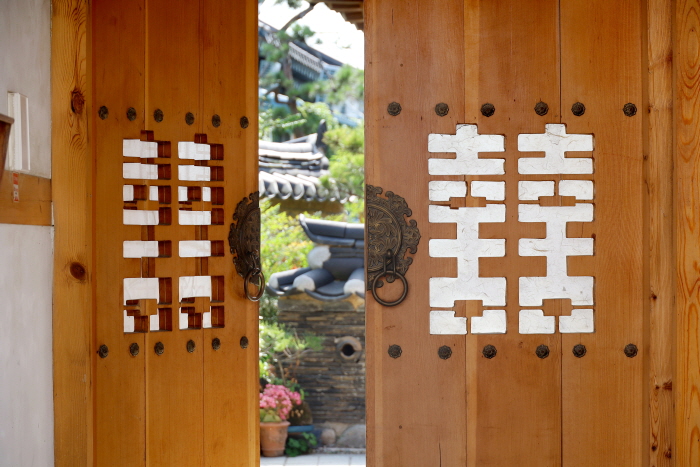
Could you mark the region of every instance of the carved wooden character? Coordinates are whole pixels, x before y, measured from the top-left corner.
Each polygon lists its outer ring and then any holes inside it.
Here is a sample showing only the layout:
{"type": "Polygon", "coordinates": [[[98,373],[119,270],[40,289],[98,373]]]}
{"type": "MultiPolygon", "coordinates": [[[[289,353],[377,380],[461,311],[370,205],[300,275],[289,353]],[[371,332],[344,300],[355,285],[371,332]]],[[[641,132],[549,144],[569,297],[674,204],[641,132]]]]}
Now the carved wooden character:
{"type": "MultiPolygon", "coordinates": [[[[221,208],[212,207],[207,210],[192,210],[192,203],[217,205],[223,196],[221,187],[200,186],[205,182],[220,181],[222,176],[216,172],[217,167],[207,167],[207,161],[223,159],[223,150],[220,145],[215,145],[212,158],[212,145],[192,142],[178,142],[177,147],[178,159],[191,160],[197,165],[183,164],[178,165],[177,200],[180,206],[177,212],[177,223],[181,226],[193,226],[192,235],[203,236],[207,225],[222,224],[221,208]]],[[[224,322],[223,307],[212,302],[223,302],[223,277],[206,275],[178,275],[181,271],[168,271],[177,281],[179,291],[177,328],[181,330],[222,327],[224,322]],[[206,301],[204,308],[195,306],[195,298],[206,301]]],[[[154,301],[159,305],[171,304],[172,298],[168,294],[170,287],[163,287],[163,279],[172,282],[172,278],[152,277],[153,269],[146,267],[141,270],[142,277],[123,278],[124,305],[133,307],[124,311],[124,332],[172,331],[170,309],[146,309],[145,300],[154,301]],[[148,324],[139,326],[136,321],[148,319],[148,324]]],[[[150,186],[125,184],[123,188],[123,225],[157,226],[170,224],[171,185],[156,185],[150,186]],[[150,207],[155,209],[141,209],[144,202],[150,207]]],[[[159,142],[124,139],[122,145],[123,156],[128,162],[123,163],[123,178],[127,181],[131,180],[168,182],[171,174],[150,161],[159,157],[159,142]],[[138,158],[141,162],[131,162],[138,158]]],[[[163,241],[149,240],[124,240],[123,245],[123,258],[156,258],[171,255],[163,247],[163,241]]],[[[213,249],[211,240],[199,238],[190,240],[179,240],[177,253],[180,258],[208,258],[218,253],[213,249]]]]}
{"type": "MultiPolygon", "coordinates": [[[[430,257],[457,257],[457,278],[437,277],[430,278],[430,306],[434,308],[453,308],[457,300],[479,300],[486,307],[506,306],[506,277],[481,277],[479,269],[479,258],[505,256],[505,239],[483,239],[478,236],[481,223],[505,223],[507,209],[517,209],[519,222],[546,223],[546,235],[544,239],[520,238],[519,243],[519,256],[543,256],[547,258],[547,271],[544,277],[522,275],[519,280],[519,333],[524,334],[550,334],[555,332],[555,316],[545,316],[543,310],[529,308],[543,305],[543,299],[570,299],[574,307],[594,305],[594,278],[586,276],[568,276],[567,257],[594,255],[593,238],[569,238],[566,229],[568,222],[593,222],[594,208],[592,203],[577,203],[572,206],[544,206],[539,203],[540,198],[555,195],[555,181],[518,181],[518,201],[505,200],[505,181],[471,181],[470,192],[472,198],[484,198],[488,201],[508,201],[504,204],[487,204],[483,207],[461,207],[453,210],[448,206],[430,205],[428,220],[432,223],[457,223],[457,239],[431,239],[429,246],[430,257]]],[[[594,151],[593,135],[567,134],[565,124],[546,124],[544,134],[519,134],[517,149],[521,152],[544,152],[544,157],[522,156],[518,161],[518,173],[526,175],[593,175],[593,160],[589,157],[565,157],[568,151],[594,151]]],[[[480,159],[479,152],[500,152],[505,150],[505,137],[498,135],[479,135],[476,125],[458,125],[456,135],[430,134],[427,148],[431,153],[456,152],[456,159],[429,158],[429,175],[504,175],[503,159],[480,159]]],[[[430,334],[467,334],[467,318],[455,317],[454,310],[441,309],[430,311],[430,334]]],[[[471,332],[477,334],[506,333],[506,310],[484,309],[482,316],[471,318],[471,332]]],[[[574,308],[570,316],[560,316],[559,331],[566,333],[589,333],[594,331],[594,310],[590,308],[574,308]]],[[[467,182],[433,180],[429,186],[430,202],[448,201],[456,197],[467,197],[467,182]]],[[[572,196],[578,201],[591,201],[594,197],[592,180],[559,180],[558,185],[559,196],[572,196]]]]}

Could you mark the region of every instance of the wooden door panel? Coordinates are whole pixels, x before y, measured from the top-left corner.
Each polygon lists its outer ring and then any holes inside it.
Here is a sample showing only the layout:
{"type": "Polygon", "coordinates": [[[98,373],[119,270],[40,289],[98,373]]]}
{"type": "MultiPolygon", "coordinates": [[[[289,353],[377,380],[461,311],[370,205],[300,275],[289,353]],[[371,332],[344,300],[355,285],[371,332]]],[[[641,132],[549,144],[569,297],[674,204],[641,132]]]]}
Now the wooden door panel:
{"type": "MultiPolygon", "coordinates": [[[[124,182],[122,178],[122,139],[139,139],[144,125],[145,74],[145,13],[143,0],[116,2],[105,0],[93,2],[93,49],[97,52],[94,56],[94,97],[97,108],[103,106],[111,113],[106,119],[94,118],[96,137],[93,141],[95,158],[95,211],[96,265],[94,281],[96,285],[95,342],[97,346],[106,345],[110,354],[105,358],[97,358],[95,368],[95,465],[113,465],[116,458],[123,465],[143,465],[146,451],[146,416],[145,339],[142,333],[124,333],[123,277],[141,277],[141,260],[122,258],[123,239],[141,239],[141,227],[124,225],[122,215],[124,204],[122,197],[124,182]],[[126,115],[128,107],[139,109],[136,119],[130,121],[126,115]],[[130,347],[135,344],[141,349],[135,357],[130,354],[130,347]]],[[[133,307],[129,310],[137,314],[141,312],[133,307]]]]}
{"type": "MultiPolygon", "coordinates": [[[[203,133],[207,135],[209,142],[223,145],[224,154],[222,163],[227,169],[222,183],[226,217],[224,224],[209,226],[208,234],[211,239],[227,240],[234,210],[238,203],[256,189],[258,173],[257,158],[257,94],[252,91],[257,89],[257,4],[250,2],[236,3],[235,14],[231,14],[231,3],[217,0],[202,0],[202,22],[201,67],[202,97],[200,109],[203,133]],[[220,116],[221,124],[216,127],[211,120],[214,115],[220,116]],[[243,117],[248,119],[248,127],[244,129],[240,122],[243,117]]],[[[236,272],[228,250],[228,243],[224,241],[225,255],[208,259],[208,274],[215,276],[224,276],[229,285],[226,289],[223,306],[224,327],[204,329],[203,347],[204,363],[204,466],[248,466],[257,464],[259,449],[257,422],[259,418],[258,403],[258,306],[244,297],[242,279],[236,272]],[[222,344],[219,350],[213,350],[212,342],[217,337],[222,344]]]]}
{"type": "Polygon", "coordinates": [[[577,236],[595,236],[595,255],[590,258],[571,258],[570,263],[571,274],[595,275],[595,334],[563,334],[562,353],[563,424],[563,465],[610,465],[633,466],[642,465],[644,456],[644,415],[645,303],[644,281],[646,224],[644,220],[643,125],[645,110],[643,91],[642,4],[636,1],[606,2],[562,1],[562,119],[571,133],[593,133],[595,137],[595,220],[591,225],[578,227],[577,236]],[[585,103],[585,115],[576,118],[569,109],[577,101],[585,103]],[[572,356],[573,346],[580,343],[586,345],[587,353],[582,359],[572,356]],[[628,358],[623,351],[627,344],[636,344],[638,351],[636,357],[628,358]],[[622,110],[627,103],[636,104],[637,114],[628,118],[622,110]]]}
{"type": "Polygon", "coordinates": [[[427,247],[429,232],[425,229],[428,212],[426,171],[427,163],[427,133],[432,132],[452,132],[456,124],[464,121],[465,69],[462,55],[464,10],[462,0],[441,1],[439,9],[433,2],[368,2],[366,13],[368,40],[366,52],[367,74],[366,179],[368,184],[380,186],[405,198],[423,233],[414,264],[406,276],[411,285],[407,301],[393,308],[383,308],[368,300],[367,321],[368,334],[375,336],[368,340],[368,376],[375,384],[368,384],[367,412],[370,446],[367,462],[388,466],[411,465],[431,466],[446,465],[463,465],[466,461],[465,439],[467,398],[466,385],[465,340],[459,336],[430,336],[427,317],[428,301],[427,279],[421,268],[429,267],[446,275],[456,274],[456,267],[448,261],[429,258],[427,247]],[[392,101],[400,103],[403,111],[395,118],[387,113],[387,107],[392,101]],[[436,116],[435,107],[440,102],[449,104],[449,113],[443,117],[436,116]],[[437,355],[440,346],[448,346],[452,351],[451,359],[443,360],[437,355]],[[390,345],[401,345],[401,358],[391,358],[387,352],[390,345]]]}
{"type": "MultiPolygon", "coordinates": [[[[627,116],[622,109],[629,102],[643,108],[641,3],[613,4],[547,1],[464,1],[460,4],[366,1],[367,61],[367,183],[404,196],[421,231],[421,242],[406,277],[411,288],[406,302],[389,309],[368,298],[368,459],[376,465],[405,465],[407,458],[417,465],[640,465],[643,453],[644,407],[644,247],[643,114],[627,116]],[[503,159],[503,174],[476,160],[462,173],[428,169],[442,159],[454,159],[459,124],[472,125],[468,131],[503,139],[503,149],[482,147],[478,160],[503,159]],[[458,298],[452,307],[432,292],[430,279],[458,277],[462,284],[475,284],[483,278],[505,278],[504,292],[493,282],[484,286],[484,299],[458,298]],[[467,193],[439,202],[430,201],[425,189],[430,181],[466,182],[467,193]],[[478,214],[473,208],[504,212],[503,219],[478,223],[478,236],[471,241],[467,219],[455,229],[454,212],[478,214]],[[480,240],[498,241],[478,261],[478,268],[454,267],[459,248],[479,248],[480,240]],[[450,334],[430,335],[431,309],[450,314],[450,334]],[[489,334],[474,334],[472,327],[484,315],[505,316],[505,333],[499,323],[488,329],[489,334]],[[505,181],[504,198],[480,199],[474,187],[505,181]],[[431,343],[451,346],[451,359],[442,362],[429,353],[431,343]],[[441,380],[437,372],[459,360],[465,369],[441,380]],[[450,106],[448,117],[436,117],[431,107],[442,100],[450,106]],[[392,343],[402,346],[401,357],[390,359],[386,350],[392,343]],[[392,100],[401,104],[401,113],[390,117],[386,108],[392,100]],[[434,399],[451,408],[449,415],[430,408],[434,399]],[[638,355],[629,358],[622,350],[630,343],[637,345],[638,355]],[[446,384],[427,391],[421,384],[425,379],[446,384]],[[456,434],[444,438],[438,427],[450,425],[456,434]],[[571,353],[576,344],[586,345],[586,355],[571,353]],[[490,359],[481,353],[489,344],[497,349],[490,359]],[[583,103],[586,110],[574,116],[572,104],[583,103]],[[450,142],[429,147],[428,137],[450,142]],[[534,196],[526,191],[535,185],[545,190],[534,196]],[[450,251],[440,240],[457,238],[450,251]],[[412,387],[411,393],[396,393],[396,387],[412,387]],[[462,7],[461,24],[453,18],[462,7]],[[491,298],[503,292],[503,303],[491,298]]],[[[440,284],[439,293],[457,297],[471,295],[440,284]]]]}
{"type": "Polygon", "coordinates": [[[257,5],[251,1],[235,5],[219,0],[196,1],[132,0],[120,2],[97,2],[93,9],[94,29],[95,94],[97,102],[110,110],[95,117],[96,189],[96,341],[110,345],[110,355],[97,360],[95,454],[97,465],[251,465],[257,461],[257,306],[244,298],[241,278],[236,273],[226,240],[237,202],[257,189],[257,87],[257,5]],[[221,346],[214,349],[213,339],[218,338],[221,346]],[[245,115],[251,125],[240,122],[245,115]]]}
{"type": "MultiPolygon", "coordinates": [[[[519,256],[520,238],[542,238],[545,233],[542,224],[520,222],[518,216],[518,183],[522,180],[558,180],[558,176],[518,175],[519,148],[518,135],[524,133],[544,133],[545,124],[560,122],[559,81],[559,1],[480,1],[478,28],[479,44],[473,55],[478,56],[478,95],[467,104],[477,111],[477,119],[465,123],[476,123],[480,134],[505,134],[505,153],[497,153],[498,158],[505,157],[505,176],[484,176],[482,180],[506,180],[506,223],[481,224],[481,238],[505,238],[505,256],[500,258],[481,258],[479,275],[489,277],[505,277],[507,286],[506,306],[507,334],[480,335],[468,334],[466,339],[477,341],[468,357],[468,372],[474,372],[470,387],[467,414],[473,434],[469,434],[472,466],[533,465],[561,465],[560,444],[561,418],[560,334],[519,334],[519,277],[546,275],[545,258],[519,256]],[[486,344],[495,346],[498,353],[493,359],[485,359],[481,353],[486,344]],[[544,359],[536,358],[535,351],[540,344],[549,347],[549,356],[544,359]],[[486,102],[495,106],[495,113],[488,117],[479,111],[486,102]],[[537,115],[534,107],[540,102],[546,103],[550,110],[544,115],[537,115]]],[[[560,316],[562,307],[559,300],[551,300],[542,307],[546,315],[560,316]]],[[[473,311],[468,316],[482,316],[482,305],[472,302],[473,311]]],[[[542,203],[559,204],[559,200],[553,197],[542,203]]]]}
{"type": "Polygon", "coordinates": [[[199,111],[201,85],[200,34],[200,7],[198,2],[173,2],[169,0],[147,0],[147,18],[146,129],[152,131],[156,140],[170,141],[171,147],[171,174],[168,183],[171,187],[171,226],[155,226],[155,240],[171,240],[172,252],[170,257],[156,259],[155,277],[170,277],[172,282],[172,331],[149,333],[146,338],[147,410],[147,465],[203,465],[203,359],[204,345],[201,325],[181,330],[179,311],[203,306],[201,298],[195,298],[195,303],[182,303],[179,277],[206,276],[200,268],[199,258],[181,258],[178,249],[179,241],[198,240],[196,232],[200,227],[179,225],[182,209],[203,210],[202,202],[181,203],[177,189],[181,186],[196,186],[202,184],[179,180],[179,166],[192,164],[190,160],[183,160],[178,147],[180,142],[192,142],[203,127],[203,117],[199,111]],[[155,122],[152,116],[156,109],[162,110],[164,117],[162,122],[155,122]],[[157,342],[164,344],[164,353],[159,356],[152,351],[157,342]],[[195,345],[195,351],[191,353],[185,348],[191,339],[195,345]],[[194,114],[194,122],[190,126],[185,120],[188,113],[194,114]]]}

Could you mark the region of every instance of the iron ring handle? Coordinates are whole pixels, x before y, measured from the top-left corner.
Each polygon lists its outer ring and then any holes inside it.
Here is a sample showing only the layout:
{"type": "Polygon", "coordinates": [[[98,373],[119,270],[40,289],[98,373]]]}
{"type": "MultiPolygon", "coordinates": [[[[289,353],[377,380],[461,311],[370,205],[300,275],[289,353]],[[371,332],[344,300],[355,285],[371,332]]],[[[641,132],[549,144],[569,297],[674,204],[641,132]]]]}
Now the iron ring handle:
{"type": "Polygon", "coordinates": [[[375,300],[379,303],[384,306],[389,307],[395,306],[399,304],[406,298],[408,290],[408,284],[405,276],[398,272],[385,272],[375,277],[371,284],[371,288],[372,294],[375,300]],[[403,284],[403,291],[400,297],[396,300],[392,302],[388,302],[384,300],[379,297],[376,291],[377,288],[376,285],[379,279],[388,275],[391,274],[399,278],[403,284]]]}
{"type": "Polygon", "coordinates": [[[260,269],[255,268],[250,270],[246,275],[244,281],[244,291],[247,299],[251,301],[255,302],[259,301],[264,293],[264,288],[265,280],[264,275],[260,269]],[[249,291],[249,286],[253,277],[258,277],[260,281],[258,287],[258,291],[256,295],[251,295],[249,291]]]}

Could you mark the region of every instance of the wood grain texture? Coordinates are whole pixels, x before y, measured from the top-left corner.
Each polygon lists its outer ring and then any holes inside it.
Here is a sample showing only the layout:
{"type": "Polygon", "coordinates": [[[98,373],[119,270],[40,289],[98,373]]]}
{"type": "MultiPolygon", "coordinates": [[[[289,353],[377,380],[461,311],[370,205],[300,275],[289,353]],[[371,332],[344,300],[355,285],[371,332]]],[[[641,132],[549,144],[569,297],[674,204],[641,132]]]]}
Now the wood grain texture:
{"type": "Polygon", "coordinates": [[[124,333],[123,277],[141,277],[141,259],[123,259],[123,240],[141,240],[141,226],[124,226],[122,212],[124,205],[121,194],[125,181],[121,176],[124,159],[122,149],[123,139],[139,139],[144,125],[145,73],[145,0],[125,0],[118,2],[107,0],[92,0],[93,32],[92,53],[95,112],[93,113],[91,139],[94,145],[95,163],[95,226],[95,293],[96,301],[95,324],[95,346],[107,345],[111,352],[107,358],[97,358],[95,364],[95,466],[113,466],[116,458],[125,465],[145,465],[146,453],[146,386],[145,359],[149,349],[145,348],[145,339],[142,333],[124,333]],[[111,113],[104,121],[97,116],[97,109],[105,105],[111,113]],[[137,110],[137,118],[131,122],[125,113],[130,106],[137,110]],[[129,352],[129,347],[133,342],[141,348],[139,354],[133,358],[129,352]]]}
{"type": "MultiPolygon", "coordinates": [[[[429,133],[454,133],[456,124],[465,122],[464,98],[466,86],[464,71],[463,0],[429,1],[366,1],[366,182],[405,197],[422,235],[414,263],[407,275],[410,288],[406,301],[393,308],[382,307],[369,296],[366,303],[367,331],[367,369],[368,466],[457,466],[466,464],[466,366],[464,336],[429,335],[429,315],[428,284],[429,270],[451,275],[457,274],[455,264],[428,256],[428,241],[439,229],[428,224],[427,138],[429,133]],[[387,113],[387,105],[393,101],[400,103],[403,111],[395,118],[387,113]],[[434,108],[440,102],[448,103],[450,111],[446,117],[437,117],[434,108]],[[393,344],[402,346],[402,356],[397,359],[390,358],[386,350],[393,344]],[[450,360],[440,360],[438,350],[441,345],[448,345],[453,351],[450,360]]],[[[389,293],[384,286],[380,293],[389,293]]]]}
{"type": "Polygon", "coordinates": [[[642,4],[636,0],[579,2],[561,1],[562,123],[566,124],[568,133],[594,134],[595,219],[592,223],[569,229],[581,237],[595,236],[595,256],[569,258],[569,275],[591,275],[595,277],[595,332],[591,334],[566,334],[562,336],[562,465],[610,465],[635,467],[645,464],[648,433],[644,433],[644,396],[648,378],[643,371],[648,347],[644,333],[645,311],[648,307],[642,266],[648,260],[644,247],[644,231],[643,120],[639,112],[633,117],[625,116],[622,110],[625,103],[634,103],[641,109],[644,102],[642,70],[646,71],[641,58],[647,54],[642,42],[642,4]],[[583,358],[575,358],[571,349],[578,343],[586,345],[587,353],[583,358]],[[637,345],[639,352],[635,358],[627,358],[622,350],[630,343],[637,345]],[[586,106],[585,115],[573,116],[571,107],[577,100],[586,106]]]}
{"type": "Polygon", "coordinates": [[[13,202],[13,192],[12,171],[5,171],[0,182],[0,223],[7,224],[14,224],[48,226],[52,225],[51,205],[52,201],[52,188],[50,179],[24,174],[19,174],[19,186],[20,202],[13,202]]]}
{"type": "Polygon", "coordinates": [[[674,179],[675,183],[676,273],[676,341],[677,348],[676,377],[673,386],[676,414],[676,449],[674,456],[679,467],[688,467],[700,465],[700,274],[697,263],[700,255],[700,132],[700,6],[697,1],[678,0],[676,4],[675,21],[675,48],[674,55],[676,86],[674,179]]]}
{"type": "MultiPolygon", "coordinates": [[[[530,0],[518,2],[500,0],[480,2],[479,11],[479,44],[474,53],[478,55],[478,98],[467,102],[468,114],[476,112],[479,134],[505,134],[505,153],[496,156],[505,158],[505,176],[480,177],[491,180],[506,180],[506,224],[485,224],[481,226],[481,238],[505,238],[506,250],[504,258],[480,258],[480,276],[505,277],[507,282],[507,333],[503,335],[468,335],[467,340],[476,340],[475,348],[469,356],[467,373],[475,373],[473,384],[469,389],[468,418],[475,420],[475,440],[474,467],[515,465],[522,466],[561,466],[561,334],[527,335],[519,333],[519,277],[547,275],[544,257],[520,257],[519,238],[543,238],[546,232],[542,224],[518,222],[518,180],[559,180],[557,175],[519,175],[517,159],[525,155],[518,151],[518,134],[544,133],[546,123],[560,123],[559,1],[530,0]],[[483,358],[481,351],[488,344],[497,347],[498,355],[492,359],[483,358]],[[487,102],[495,105],[495,113],[490,118],[481,114],[480,107],[487,102]],[[550,355],[545,359],[538,358],[534,352],[541,343],[549,347],[550,355]],[[536,115],[534,107],[541,100],[551,108],[545,116],[536,115]],[[531,28],[535,23],[538,29],[536,35],[531,28]]],[[[543,311],[550,317],[568,313],[559,299],[544,302],[543,311]]],[[[554,198],[541,203],[562,204],[560,199],[554,198]]]]}
{"type": "Polygon", "coordinates": [[[93,168],[88,136],[88,117],[91,111],[88,62],[89,36],[89,2],[85,0],[53,0],[52,7],[51,61],[52,113],[52,169],[53,173],[52,194],[55,221],[54,260],[53,354],[54,364],[54,441],[55,465],[68,467],[92,465],[93,421],[92,416],[92,369],[93,285],[92,198],[93,168]],[[71,110],[72,91],[78,91],[85,97],[87,104],[80,115],[71,110]],[[70,265],[79,263],[85,271],[84,275],[72,276],[70,265]]]}
{"type": "MultiPolygon", "coordinates": [[[[172,191],[172,222],[171,226],[155,226],[156,240],[167,239],[172,241],[173,257],[157,259],[155,277],[172,277],[173,332],[147,333],[146,338],[146,426],[147,466],[198,465],[204,464],[203,413],[205,395],[203,391],[203,354],[205,347],[202,330],[178,329],[178,312],[181,305],[178,277],[202,275],[198,258],[180,258],[176,247],[181,240],[193,240],[197,227],[178,225],[179,208],[188,206],[181,205],[172,191]],[[158,341],[166,346],[163,355],[157,356],[152,349],[158,341]],[[185,351],[189,339],[195,342],[196,351],[192,353],[185,351]]],[[[177,143],[181,141],[194,141],[196,133],[202,133],[205,118],[200,111],[202,86],[200,37],[201,31],[200,1],[146,0],[146,75],[145,129],[154,131],[155,140],[171,141],[171,186],[199,184],[178,181],[178,165],[192,163],[178,158],[177,143]],[[155,122],[152,116],[155,109],[161,109],[165,116],[161,123],[155,122]],[[195,120],[193,126],[185,123],[185,115],[189,112],[194,113],[195,120]]],[[[204,210],[202,201],[192,203],[191,210],[204,210]]],[[[203,310],[203,299],[195,299],[195,306],[203,310]]]]}
{"type": "Polygon", "coordinates": [[[648,280],[646,297],[648,320],[647,327],[649,346],[647,363],[648,379],[648,443],[646,447],[651,467],[670,467],[674,465],[674,416],[672,383],[674,374],[675,338],[675,278],[673,273],[675,266],[673,200],[673,78],[672,43],[673,3],[661,0],[648,0],[647,5],[647,21],[648,113],[642,111],[641,116],[647,117],[647,139],[645,149],[646,167],[645,172],[648,202],[648,247],[648,280]]]}
{"type": "MultiPolygon", "coordinates": [[[[231,5],[220,0],[202,0],[200,12],[202,20],[201,36],[202,86],[202,97],[200,105],[204,132],[210,142],[224,145],[225,178],[222,184],[224,191],[225,221],[223,225],[209,227],[209,237],[226,241],[236,204],[257,189],[257,13],[257,4],[250,0],[238,2],[234,14],[230,14],[231,5]],[[221,126],[214,127],[211,120],[214,114],[221,116],[221,126]],[[246,130],[241,127],[240,118],[247,115],[250,123],[246,130]]],[[[259,465],[258,360],[258,306],[244,297],[243,280],[236,272],[231,256],[227,253],[224,257],[209,258],[209,273],[226,277],[225,328],[205,329],[202,349],[204,356],[204,466],[242,466],[259,465]],[[210,343],[216,336],[222,343],[220,350],[214,351],[210,343]],[[244,335],[248,340],[248,347],[244,350],[239,343],[244,335]]]]}

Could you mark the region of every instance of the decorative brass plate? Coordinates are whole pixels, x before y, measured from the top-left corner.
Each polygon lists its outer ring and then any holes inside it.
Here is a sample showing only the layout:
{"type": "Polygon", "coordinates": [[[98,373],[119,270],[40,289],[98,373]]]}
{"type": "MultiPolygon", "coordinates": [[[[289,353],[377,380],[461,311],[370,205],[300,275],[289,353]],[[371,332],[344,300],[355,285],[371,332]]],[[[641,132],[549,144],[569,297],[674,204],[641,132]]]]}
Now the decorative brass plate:
{"type": "Polygon", "coordinates": [[[368,258],[367,271],[367,290],[371,291],[376,301],[385,306],[396,306],[404,300],[408,292],[408,285],[405,275],[413,261],[412,257],[406,257],[407,251],[415,255],[420,238],[420,233],[415,220],[411,220],[407,223],[403,216],[410,217],[412,213],[404,198],[388,191],[385,198],[379,196],[384,188],[366,185],[366,199],[367,217],[366,221],[368,258]],[[382,278],[391,284],[398,278],[403,284],[403,291],[400,297],[392,302],[388,302],[378,297],[377,290],[383,286],[382,278]]]}
{"type": "Polygon", "coordinates": [[[247,298],[252,301],[259,301],[264,292],[265,284],[265,279],[261,270],[260,253],[260,221],[259,194],[257,191],[250,194],[247,198],[243,198],[238,204],[235,211],[228,238],[231,252],[234,256],[233,261],[239,275],[244,278],[244,291],[247,298]],[[249,290],[249,285],[256,279],[258,292],[253,296],[249,290]]]}

